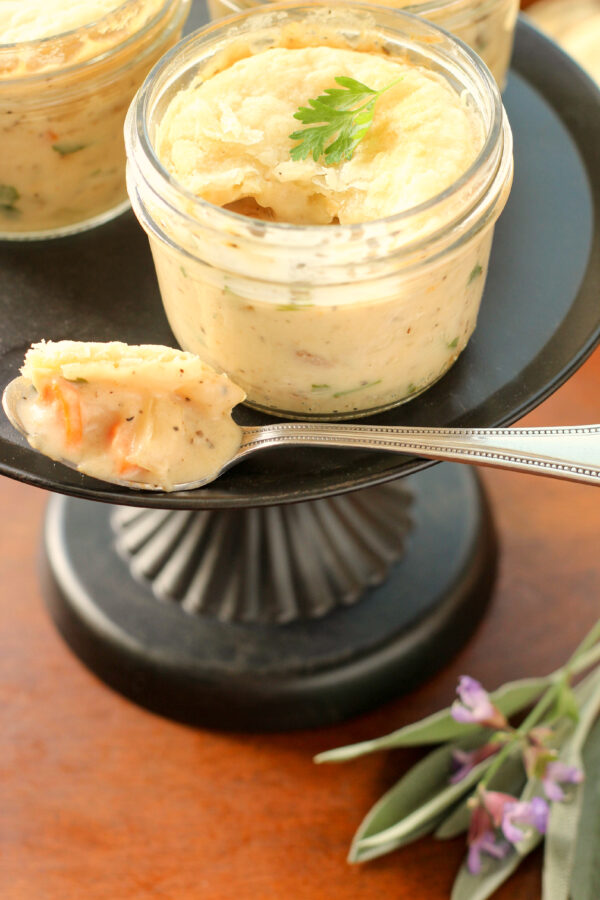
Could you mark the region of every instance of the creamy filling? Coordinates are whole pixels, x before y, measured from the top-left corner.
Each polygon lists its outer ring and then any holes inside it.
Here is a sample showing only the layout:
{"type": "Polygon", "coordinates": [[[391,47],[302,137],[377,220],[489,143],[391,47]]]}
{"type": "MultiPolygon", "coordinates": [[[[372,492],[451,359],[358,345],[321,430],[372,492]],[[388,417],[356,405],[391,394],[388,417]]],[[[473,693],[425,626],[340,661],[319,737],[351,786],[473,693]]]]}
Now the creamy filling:
{"type": "Polygon", "coordinates": [[[124,4],[125,0],[58,0],[0,0],[0,43],[7,44],[41,39],[63,34],[90,23],[97,21],[124,4]]]}
{"type": "Polygon", "coordinates": [[[38,0],[34,3],[0,0],[0,41],[8,41],[8,31],[1,33],[8,11],[16,5],[23,14],[21,38],[33,38],[35,28],[60,30],[62,34],[39,43],[10,46],[0,52],[0,236],[34,234],[69,228],[120,207],[127,202],[123,124],[130,101],[156,59],[178,38],[180,29],[169,29],[182,4],[175,2],[163,17],[156,16],[165,5],[165,0],[130,0],[126,3],[105,0],[77,3],[38,0]],[[89,21],[112,6],[97,27],[63,34],[63,28],[77,20],[89,21]],[[27,17],[43,7],[40,22],[31,20],[32,31],[26,31],[27,17]],[[81,64],[99,55],[103,58],[89,67],[81,64]]]}
{"type": "Polygon", "coordinates": [[[94,344],[66,342],[36,344],[28,353],[21,371],[36,389],[32,395],[23,395],[18,412],[32,447],[51,458],[69,463],[88,475],[113,482],[136,483],[169,491],[181,484],[212,479],[240,446],[241,431],[231,418],[232,407],[244,399],[244,393],[224,375],[220,375],[191,354],[153,346],[134,347],[118,343],[94,344]]]}
{"type": "Polygon", "coordinates": [[[443,78],[432,71],[380,55],[330,47],[308,47],[297,49],[278,47],[242,59],[203,82],[196,83],[175,95],[158,127],[156,139],[157,154],[170,173],[191,192],[215,204],[279,222],[305,224],[358,223],[390,216],[414,207],[443,192],[469,168],[484,142],[481,124],[465,100],[443,78]],[[290,133],[300,127],[293,113],[334,84],[337,76],[349,76],[379,91],[399,78],[398,83],[377,98],[372,125],[350,159],[329,167],[321,159],[292,160],[290,133]]]}
{"type": "Polygon", "coordinates": [[[369,287],[347,285],[306,290],[301,300],[290,290],[288,299],[278,303],[245,294],[245,279],[237,278],[234,287],[220,286],[205,265],[175,256],[151,239],[163,300],[170,325],[180,345],[226,372],[246,393],[250,404],[283,416],[334,419],[374,412],[413,398],[441,377],[464,350],[476,324],[492,240],[491,228],[450,258],[407,279],[398,278],[387,295],[369,299],[369,287]],[[364,299],[357,299],[358,287],[364,299]]]}

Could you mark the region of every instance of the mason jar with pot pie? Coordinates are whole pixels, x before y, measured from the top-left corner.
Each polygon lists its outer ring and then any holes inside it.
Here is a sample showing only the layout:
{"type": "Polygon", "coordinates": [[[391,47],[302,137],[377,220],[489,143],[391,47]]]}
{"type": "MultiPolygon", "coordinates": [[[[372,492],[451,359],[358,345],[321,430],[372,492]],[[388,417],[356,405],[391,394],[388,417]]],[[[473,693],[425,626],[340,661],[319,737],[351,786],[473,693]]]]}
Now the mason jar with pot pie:
{"type": "Polygon", "coordinates": [[[35,0],[1,0],[0,13],[0,238],[15,239],[55,237],[88,228],[106,221],[127,208],[123,122],[132,97],[158,58],[179,39],[191,0],[35,0]]]}
{"type": "Polygon", "coordinates": [[[179,344],[228,376],[246,392],[248,405],[283,418],[331,420],[370,415],[414,398],[443,376],[464,350],[474,330],[486,276],[495,223],[506,202],[512,179],[512,138],[496,83],[475,53],[420,17],[379,7],[315,2],[305,5],[282,3],[242,13],[194,33],[154,69],[129,109],[125,130],[128,160],[128,186],[134,211],[148,233],[166,314],[179,344]],[[331,166],[321,157],[292,158],[297,109],[336,86],[336,77],[351,78],[378,92],[371,125],[351,157],[331,166]]]}

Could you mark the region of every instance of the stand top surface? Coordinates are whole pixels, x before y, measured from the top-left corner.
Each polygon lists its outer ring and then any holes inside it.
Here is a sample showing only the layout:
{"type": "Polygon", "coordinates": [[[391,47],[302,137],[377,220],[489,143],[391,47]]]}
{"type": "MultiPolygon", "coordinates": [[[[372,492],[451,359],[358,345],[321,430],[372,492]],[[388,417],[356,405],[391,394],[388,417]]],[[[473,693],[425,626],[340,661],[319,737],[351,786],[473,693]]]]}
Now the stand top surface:
{"type": "MultiPolygon", "coordinates": [[[[540,403],[574,372],[594,347],[600,334],[600,230],[593,224],[600,219],[600,169],[597,164],[597,148],[600,144],[600,95],[591,81],[559,48],[522,20],[518,25],[514,64],[504,100],[515,136],[515,179],[511,197],[497,226],[490,268],[478,325],[472,341],[452,370],[434,387],[410,403],[365,421],[385,425],[493,426],[511,424],[540,403]]],[[[175,343],[164,315],[146,237],[130,211],[102,228],[56,241],[0,244],[0,311],[4,323],[0,340],[0,390],[16,373],[30,342],[45,339],[122,340],[132,343],[175,343]]],[[[167,494],[129,491],[101,483],[56,464],[31,450],[3,417],[0,421],[0,473],[47,489],[111,503],[170,508],[229,508],[277,504],[328,496],[399,477],[426,465],[423,460],[383,453],[308,448],[269,451],[243,462],[211,485],[194,492],[167,494]]],[[[236,415],[242,424],[267,424],[269,417],[242,407],[236,415]]]]}

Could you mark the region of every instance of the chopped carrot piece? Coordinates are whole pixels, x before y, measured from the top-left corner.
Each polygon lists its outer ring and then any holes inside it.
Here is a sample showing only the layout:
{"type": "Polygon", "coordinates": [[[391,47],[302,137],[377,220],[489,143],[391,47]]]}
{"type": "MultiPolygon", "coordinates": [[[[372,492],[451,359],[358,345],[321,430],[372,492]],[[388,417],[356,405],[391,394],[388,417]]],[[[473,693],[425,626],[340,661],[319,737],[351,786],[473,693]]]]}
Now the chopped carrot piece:
{"type": "Polygon", "coordinates": [[[83,436],[83,426],[79,391],[64,379],[60,378],[52,378],[44,387],[42,391],[42,400],[47,403],[54,403],[62,421],[66,444],[70,446],[76,446],[81,443],[83,436]]]}
{"type": "Polygon", "coordinates": [[[110,451],[115,461],[116,469],[119,474],[123,475],[135,470],[139,470],[139,466],[129,458],[133,452],[134,430],[125,421],[119,421],[112,426],[109,431],[110,451]]]}

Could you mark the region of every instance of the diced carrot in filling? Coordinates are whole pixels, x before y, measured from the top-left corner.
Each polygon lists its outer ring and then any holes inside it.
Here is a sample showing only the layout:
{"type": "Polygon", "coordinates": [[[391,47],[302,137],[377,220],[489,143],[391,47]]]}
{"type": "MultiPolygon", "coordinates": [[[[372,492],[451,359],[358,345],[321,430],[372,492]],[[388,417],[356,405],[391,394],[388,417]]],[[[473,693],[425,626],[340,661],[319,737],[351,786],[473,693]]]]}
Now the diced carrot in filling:
{"type": "Polygon", "coordinates": [[[110,451],[115,463],[116,471],[120,474],[124,474],[135,467],[129,460],[129,456],[133,450],[133,435],[131,429],[126,422],[120,421],[113,425],[110,429],[108,434],[110,442],[110,451]]]}
{"type": "Polygon", "coordinates": [[[67,446],[76,446],[81,443],[83,435],[82,417],[79,391],[64,379],[56,377],[51,379],[44,387],[42,393],[42,400],[55,406],[57,413],[61,420],[65,436],[65,442],[67,446]]]}
{"type": "Polygon", "coordinates": [[[109,431],[110,449],[111,454],[115,462],[115,468],[119,475],[127,475],[135,472],[139,472],[143,467],[139,466],[135,459],[131,458],[134,451],[135,431],[127,421],[119,421],[112,426],[109,431]]]}

